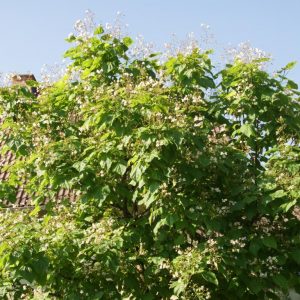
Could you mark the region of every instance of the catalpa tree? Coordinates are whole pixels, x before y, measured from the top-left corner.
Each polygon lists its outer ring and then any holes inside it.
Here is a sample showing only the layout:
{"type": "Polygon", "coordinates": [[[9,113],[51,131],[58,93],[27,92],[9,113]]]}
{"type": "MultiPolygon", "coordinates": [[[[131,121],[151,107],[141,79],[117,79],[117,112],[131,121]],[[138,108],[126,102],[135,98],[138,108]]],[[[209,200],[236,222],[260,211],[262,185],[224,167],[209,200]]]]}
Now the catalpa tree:
{"type": "Polygon", "coordinates": [[[1,199],[14,201],[16,187],[21,184],[37,205],[32,212],[12,212],[0,215],[0,291],[5,299],[33,298],[60,299],[277,299],[285,296],[291,288],[300,290],[300,251],[299,247],[300,195],[300,104],[297,84],[287,78],[286,73],[295,64],[291,63],[272,76],[261,67],[266,59],[257,59],[247,63],[237,60],[216,73],[210,58],[211,52],[195,48],[188,53],[178,53],[162,62],[158,52],[142,57],[129,56],[132,38],[115,38],[99,26],[91,37],[71,36],[67,40],[75,45],[64,54],[72,61],[65,76],[50,86],[41,88],[37,98],[25,87],[16,86],[2,89],[0,99],[2,139],[16,157],[15,163],[8,167],[10,178],[1,183],[1,199]],[[74,204],[67,200],[58,207],[54,196],[62,187],[78,194],[74,204]],[[41,206],[45,198],[51,200],[45,207],[41,206]]]}

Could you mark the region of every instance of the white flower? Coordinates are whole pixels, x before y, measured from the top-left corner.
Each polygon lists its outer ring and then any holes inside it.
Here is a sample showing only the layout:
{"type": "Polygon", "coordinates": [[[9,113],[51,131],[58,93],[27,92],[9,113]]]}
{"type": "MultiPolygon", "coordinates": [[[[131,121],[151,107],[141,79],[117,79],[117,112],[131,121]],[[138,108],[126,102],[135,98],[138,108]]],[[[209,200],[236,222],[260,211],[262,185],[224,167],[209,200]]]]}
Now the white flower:
{"type": "Polygon", "coordinates": [[[128,104],[128,103],[124,98],[123,100],[122,98],[121,103],[123,106],[127,106],[128,104]]]}

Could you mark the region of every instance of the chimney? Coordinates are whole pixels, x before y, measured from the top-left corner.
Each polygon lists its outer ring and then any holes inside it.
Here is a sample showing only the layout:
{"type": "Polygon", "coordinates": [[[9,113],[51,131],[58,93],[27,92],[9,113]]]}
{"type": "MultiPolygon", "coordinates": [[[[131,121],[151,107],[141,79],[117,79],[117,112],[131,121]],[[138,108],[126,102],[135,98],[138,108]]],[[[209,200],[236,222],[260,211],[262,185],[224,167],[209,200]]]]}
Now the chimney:
{"type": "MultiPolygon", "coordinates": [[[[15,85],[23,86],[27,86],[27,81],[37,81],[34,75],[32,74],[17,74],[13,76],[12,77],[12,84],[15,85]]],[[[31,92],[36,96],[38,95],[36,87],[30,87],[31,92]]]]}

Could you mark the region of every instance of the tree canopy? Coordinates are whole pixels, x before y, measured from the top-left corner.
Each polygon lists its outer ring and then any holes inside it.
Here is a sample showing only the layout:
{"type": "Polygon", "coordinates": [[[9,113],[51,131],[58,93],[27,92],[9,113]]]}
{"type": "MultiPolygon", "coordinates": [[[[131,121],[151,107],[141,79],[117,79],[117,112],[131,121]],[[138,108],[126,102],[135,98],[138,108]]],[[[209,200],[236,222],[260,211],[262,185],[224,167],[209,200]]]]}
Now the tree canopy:
{"type": "MultiPolygon", "coordinates": [[[[17,186],[21,185],[37,204],[32,212],[9,211],[0,215],[0,293],[6,299],[164,299],[280,299],[292,288],[300,291],[300,206],[300,95],[297,84],[286,77],[286,72],[294,66],[293,62],[272,75],[262,67],[265,59],[259,59],[246,63],[239,60],[216,71],[211,60],[211,52],[195,48],[188,53],[179,53],[161,62],[161,53],[153,53],[145,57],[129,56],[132,41],[130,37],[118,38],[106,33],[100,25],[91,37],[85,38],[72,35],[67,40],[74,45],[64,54],[72,61],[65,76],[50,86],[41,88],[37,97],[31,93],[29,88],[18,86],[2,88],[0,93],[1,137],[6,143],[2,151],[11,150],[16,157],[15,164],[7,167],[10,173],[9,180],[0,182],[0,199],[14,201],[17,186]],[[78,194],[76,203],[70,203],[67,198],[59,207],[55,202],[55,194],[62,188],[73,190],[78,194]],[[50,200],[45,208],[40,205],[46,197],[50,200]]],[[[38,84],[28,81],[29,87],[38,84]]]]}

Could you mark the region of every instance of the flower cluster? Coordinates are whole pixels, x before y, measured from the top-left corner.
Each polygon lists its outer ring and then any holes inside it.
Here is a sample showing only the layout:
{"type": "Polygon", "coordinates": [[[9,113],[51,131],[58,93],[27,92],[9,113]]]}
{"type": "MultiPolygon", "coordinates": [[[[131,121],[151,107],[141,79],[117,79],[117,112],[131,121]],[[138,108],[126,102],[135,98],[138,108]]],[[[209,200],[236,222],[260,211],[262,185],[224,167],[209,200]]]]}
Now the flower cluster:
{"type": "MultiPolygon", "coordinates": [[[[93,34],[96,24],[94,20],[94,16],[95,16],[93,12],[89,10],[86,10],[85,13],[85,17],[76,21],[74,26],[75,34],[78,38],[79,37],[83,39],[87,39],[90,38],[93,34]]],[[[72,34],[73,33],[69,34],[72,35],[72,34]]]]}
{"type": "Polygon", "coordinates": [[[41,69],[41,75],[42,83],[41,88],[43,88],[51,85],[55,82],[61,79],[67,72],[67,64],[65,60],[64,60],[60,63],[56,63],[52,65],[48,64],[44,64],[41,69]]]}
{"type": "Polygon", "coordinates": [[[245,237],[240,237],[242,238],[234,239],[230,240],[230,244],[232,245],[232,252],[237,252],[237,253],[241,251],[241,249],[245,247],[246,245],[247,238],[245,237]]]}
{"type": "Polygon", "coordinates": [[[226,53],[229,60],[229,61],[236,60],[240,61],[244,63],[250,63],[254,60],[267,58],[271,58],[270,54],[269,54],[262,50],[261,49],[252,47],[252,46],[249,41],[247,42],[243,42],[241,43],[236,47],[231,48],[227,49],[227,53],[226,53]]]}

